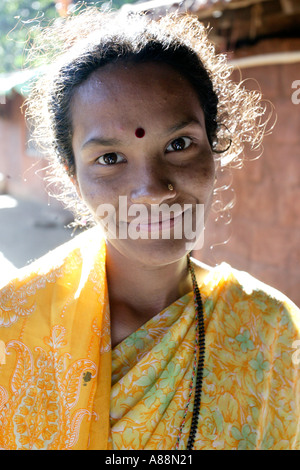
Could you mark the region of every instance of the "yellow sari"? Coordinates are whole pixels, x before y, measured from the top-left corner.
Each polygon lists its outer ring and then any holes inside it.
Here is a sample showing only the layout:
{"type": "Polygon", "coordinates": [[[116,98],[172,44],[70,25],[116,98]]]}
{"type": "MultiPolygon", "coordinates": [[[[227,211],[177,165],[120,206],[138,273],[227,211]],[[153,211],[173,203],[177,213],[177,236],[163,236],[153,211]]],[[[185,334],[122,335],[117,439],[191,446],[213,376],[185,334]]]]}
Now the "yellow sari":
{"type": "MultiPolygon", "coordinates": [[[[0,343],[6,347],[0,358],[0,449],[185,449],[191,424],[193,396],[188,411],[186,407],[192,372],[195,337],[195,312],[192,292],[179,299],[128,337],[111,351],[108,294],[105,269],[105,243],[96,228],[80,235],[19,272],[18,276],[0,290],[0,343]]],[[[222,264],[211,271],[201,286],[205,317],[206,347],[202,401],[195,449],[300,449],[299,367],[295,340],[300,339],[300,314],[296,306],[282,295],[246,274],[234,270],[226,264],[222,264]]]]}

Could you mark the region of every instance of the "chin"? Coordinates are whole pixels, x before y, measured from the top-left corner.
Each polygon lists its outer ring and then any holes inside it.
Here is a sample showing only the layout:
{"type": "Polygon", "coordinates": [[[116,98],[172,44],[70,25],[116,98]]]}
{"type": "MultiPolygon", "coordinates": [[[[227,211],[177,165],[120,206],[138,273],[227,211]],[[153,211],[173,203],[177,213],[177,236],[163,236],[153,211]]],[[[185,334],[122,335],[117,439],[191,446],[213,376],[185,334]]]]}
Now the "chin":
{"type": "Polygon", "coordinates": [[[114,251],[117,250],[119,254],[126,258],[131,262],[135,262],[141,265],[152,267],[170,264],[179,260],[186,256],[192,249],[188,240],[178,239],[173,240],[167,239],[151,240],[153,239],[123,240],[114,239],[114,240],[107,239],[107,243],[112,246],[114,251]]]}

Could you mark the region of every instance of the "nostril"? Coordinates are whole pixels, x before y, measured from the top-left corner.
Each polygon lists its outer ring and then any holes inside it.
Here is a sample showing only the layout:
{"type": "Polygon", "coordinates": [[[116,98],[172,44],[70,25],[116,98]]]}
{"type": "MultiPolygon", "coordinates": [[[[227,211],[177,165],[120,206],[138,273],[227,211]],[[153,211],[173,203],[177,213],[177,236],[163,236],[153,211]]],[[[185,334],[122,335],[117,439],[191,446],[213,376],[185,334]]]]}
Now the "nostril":
{"type": "Polygon", "coordinates": [[[171,199],[175,199],[177,194],[174,188],[172,191],[171,191],[166,183],[159,183],[157,180],[155,183],[149,184],[140,184],[137,188],[137,186],[132,190],[130,200],[135,203],[160,204],[171,199]]]}

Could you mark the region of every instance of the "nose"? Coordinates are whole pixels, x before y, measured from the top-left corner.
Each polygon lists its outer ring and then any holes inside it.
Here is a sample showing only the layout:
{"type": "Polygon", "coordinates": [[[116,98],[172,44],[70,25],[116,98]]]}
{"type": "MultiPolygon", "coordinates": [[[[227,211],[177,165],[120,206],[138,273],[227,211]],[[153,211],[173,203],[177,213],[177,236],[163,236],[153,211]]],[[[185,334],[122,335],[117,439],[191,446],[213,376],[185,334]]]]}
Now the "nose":
{"type": "Polygon", "coordinates": [[[161,168],[153,168],[148,165],[139,172],[135,174],[133,186],[130,196],[132,204],[161,204],[164,202],[169,202],[175,198],[177,194],[175,185],[167,176],[161,168]],[[170,190],[170,183],[171,185],[172,190],[170,190]]]}

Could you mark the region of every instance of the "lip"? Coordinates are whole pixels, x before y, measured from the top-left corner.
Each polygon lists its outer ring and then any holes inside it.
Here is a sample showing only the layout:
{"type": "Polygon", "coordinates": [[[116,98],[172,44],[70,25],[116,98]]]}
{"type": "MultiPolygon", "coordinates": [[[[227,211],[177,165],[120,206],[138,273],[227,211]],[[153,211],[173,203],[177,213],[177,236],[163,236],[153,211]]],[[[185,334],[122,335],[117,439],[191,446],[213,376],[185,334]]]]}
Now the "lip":
{"type": "Polygon", "coordinates": [[[150,223],[147,221],[142,221],[142,224],[139,220],[135,225],[134,221],[130,222],[130,224],[132,224],[136,226],[142,232],[159,232],[165,230],[169,230],[175,226],[182,218],[184,212],[181,212],[181,213],[173,217],[160,220],[156,221],[151,221],[150,223]]]}

